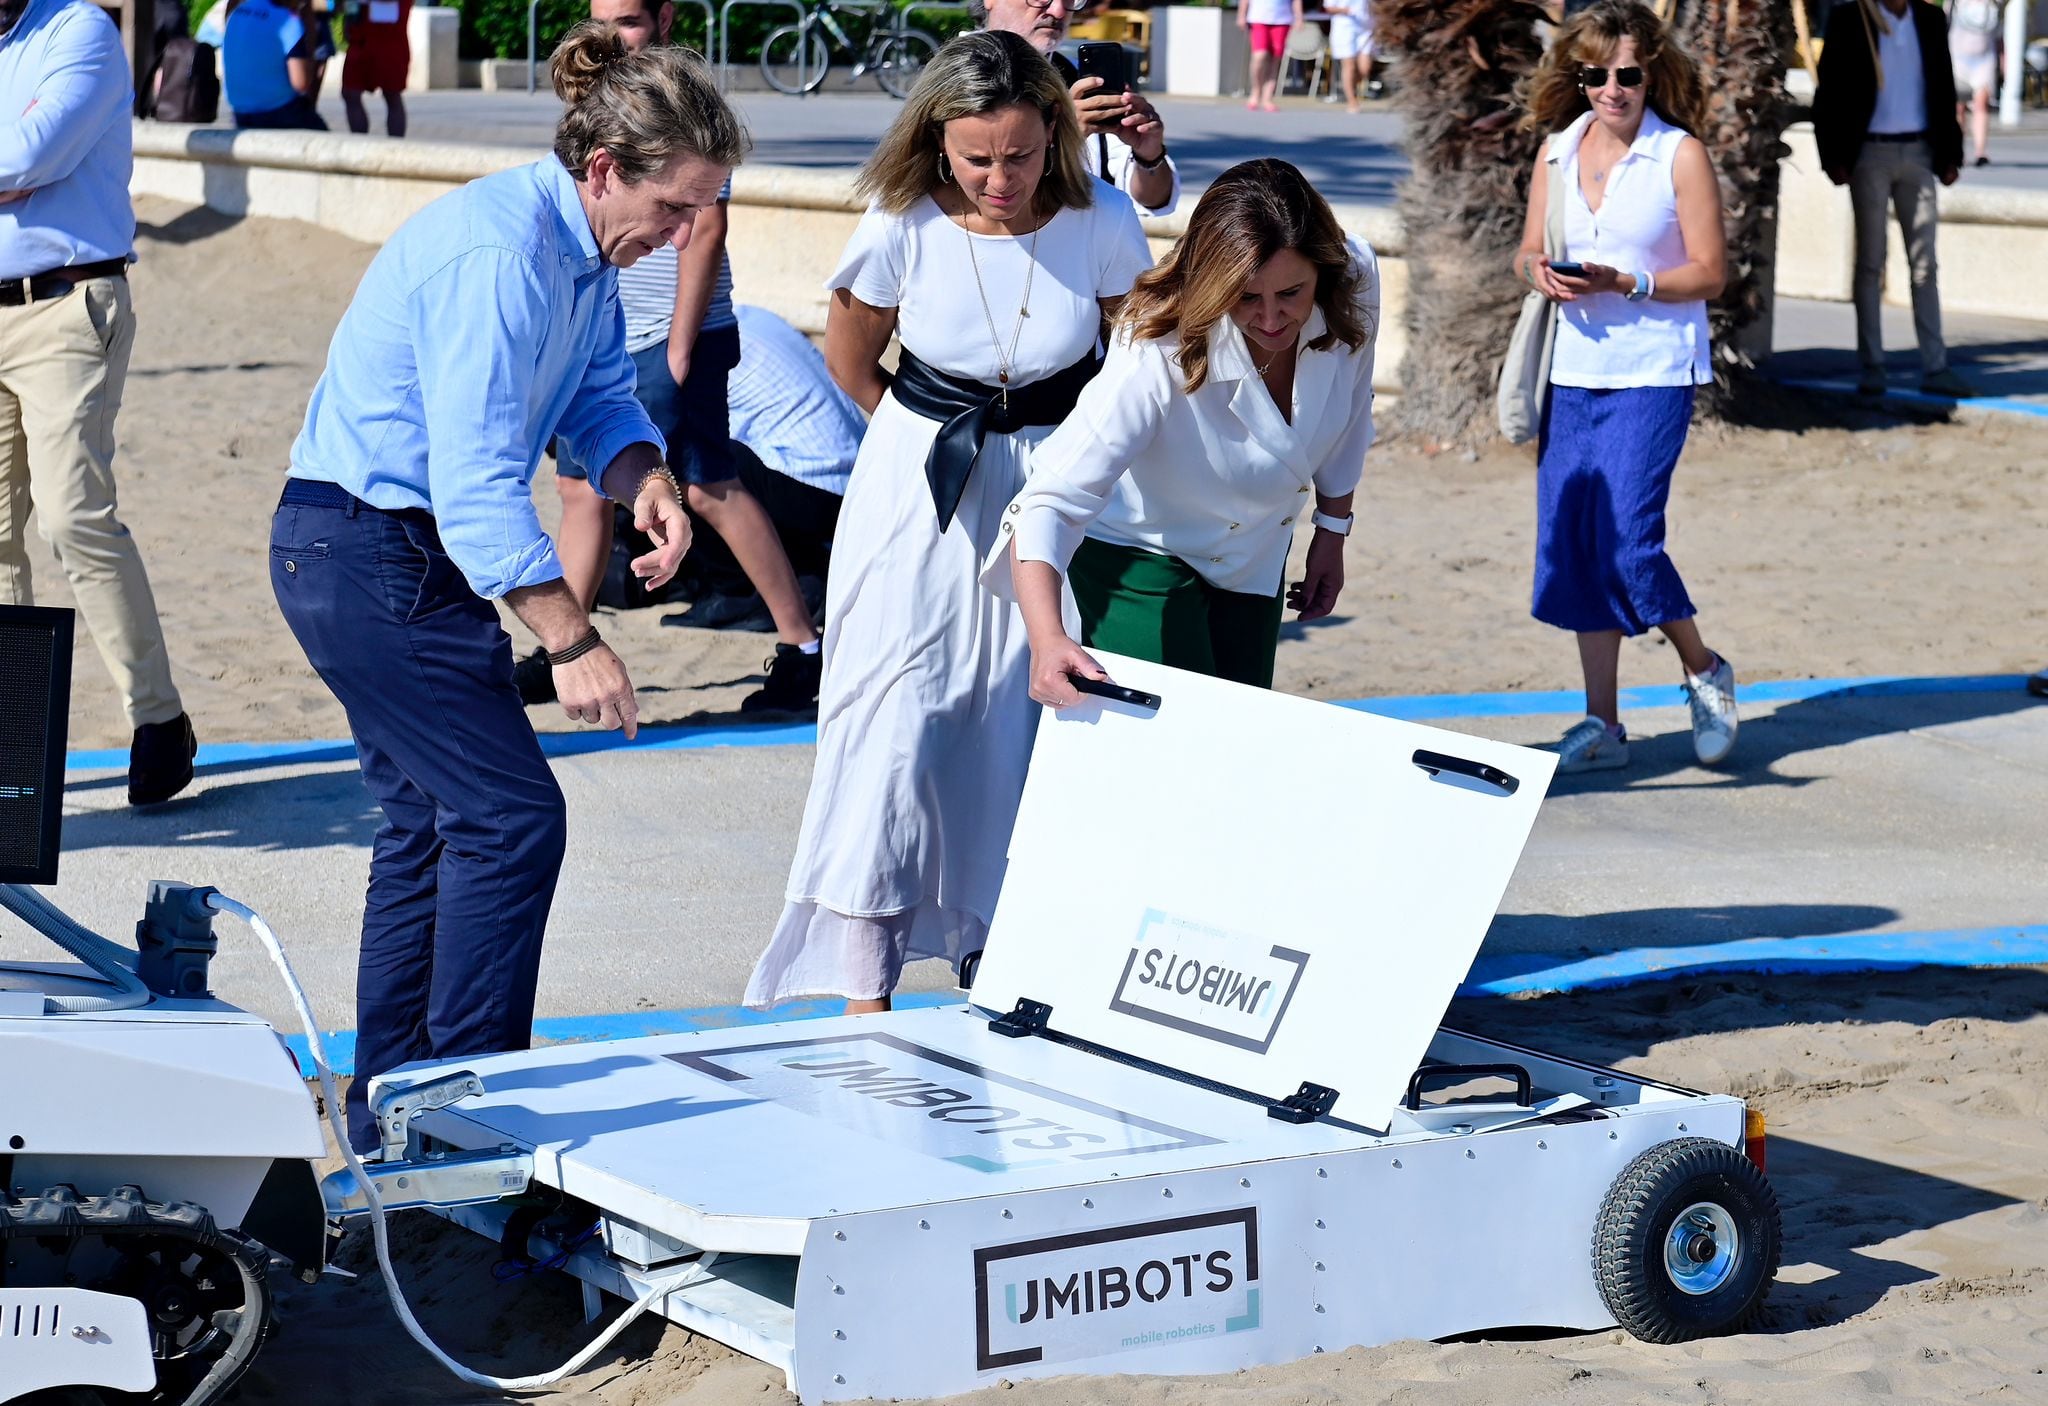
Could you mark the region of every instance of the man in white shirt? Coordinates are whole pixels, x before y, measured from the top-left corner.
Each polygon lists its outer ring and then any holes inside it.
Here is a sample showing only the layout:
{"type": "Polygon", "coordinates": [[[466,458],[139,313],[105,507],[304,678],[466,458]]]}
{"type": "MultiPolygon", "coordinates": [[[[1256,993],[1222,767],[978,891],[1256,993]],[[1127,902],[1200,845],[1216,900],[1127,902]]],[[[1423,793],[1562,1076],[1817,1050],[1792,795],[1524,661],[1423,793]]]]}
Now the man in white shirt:
{"type": "Polygon", "coordinates": [[[1097,77],[1080,78],[1056,51],[1072,18],[1087,9],[1092,0],[968,0],[970,14],[978,28],[1016,32],[1049,58],[1069,83],[1083,131],[1089,137],[1088,170],[1128,194],[1143,217],[1172,214],[1181,193],[1178,173],[1167,152],[1163,121],[1148,100],[1134,90],[1115,95],[1098,93],[1104,81],[1097,77]]]}
{"type": "Polygon", "coordinates": [[[1816,139],[1823,167],[1834,184],[1850,187],[1855,227],[1854,298],[1858,322],[1859,394],[1876,398],[1886,391],[1881,315],[1889,211],[1895,207],[1905,241],[1924,392],[1951,398],[1968,398],[1975,391],[1949,367],[1941,326],[1936,257],[1937,184],[1952,185],[1959,175],[1963,149],[1943,10],[1925,0],[1845,0],[1830,12],[1813,107],[1816,139]]]}

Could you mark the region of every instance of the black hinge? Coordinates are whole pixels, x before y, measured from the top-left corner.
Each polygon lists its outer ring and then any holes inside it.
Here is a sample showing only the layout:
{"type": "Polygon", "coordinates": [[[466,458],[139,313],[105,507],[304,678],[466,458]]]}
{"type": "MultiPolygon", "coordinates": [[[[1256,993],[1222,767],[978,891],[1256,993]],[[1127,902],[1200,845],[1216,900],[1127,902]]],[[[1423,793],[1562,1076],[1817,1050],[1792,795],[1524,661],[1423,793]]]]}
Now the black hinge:
{"type": "Polygon", "coordinates": [[[1330,1114],[1338,1097],[1338,1091],[1324,1086],[1304,1081],[1296,1093],[1268,1106],[1268,1116],[1294,1125],[1308,1123],[1330,1114]]]}
{"type": "Polygon", "coordinates": [[[991,1020],[988,1025],[992,1032],[1009,1038],[1020,1038],[1040,1034],[1048,1028],[1052,1009],[1049,1004],[1020,997],[1015,1007],[1010,1013],[991,1020]]]}

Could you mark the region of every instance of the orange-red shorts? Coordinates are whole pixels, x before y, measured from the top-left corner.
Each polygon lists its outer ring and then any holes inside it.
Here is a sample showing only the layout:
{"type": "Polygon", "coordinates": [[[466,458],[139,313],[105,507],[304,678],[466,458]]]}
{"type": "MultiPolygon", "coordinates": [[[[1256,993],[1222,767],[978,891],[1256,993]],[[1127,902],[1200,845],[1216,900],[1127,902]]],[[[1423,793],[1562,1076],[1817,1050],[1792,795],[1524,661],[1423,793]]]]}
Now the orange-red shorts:
{"type": "Polygon", "coordinates": [[[364,25],[350,35],[343,63],[342,84],[345,89],[356,91],[402,92],[406,84],[410,61],[410,50],[404,27],[396,25],[364,25]]]}

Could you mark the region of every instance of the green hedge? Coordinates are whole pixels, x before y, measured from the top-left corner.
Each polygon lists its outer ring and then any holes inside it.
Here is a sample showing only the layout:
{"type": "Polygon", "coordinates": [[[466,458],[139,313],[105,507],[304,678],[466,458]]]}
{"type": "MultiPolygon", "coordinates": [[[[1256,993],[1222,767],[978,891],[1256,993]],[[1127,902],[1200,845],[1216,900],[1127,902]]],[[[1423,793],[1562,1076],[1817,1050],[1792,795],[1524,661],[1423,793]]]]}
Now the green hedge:
{"type": "MultiPolygon", "coordinates": [[[[467,58],[524,59],[526,51],[527,0],[469,0],[462,5],[461,56],[467,58]]],[[[748,64],[757,61],[761,41],[769,31],[794,19],[787,6],[751,4],[736,9],[731,16],[731,61],[748,64]]],[[[538,14],[537,52],[544,60],[567,30],[588,15],[587,0],[542,0],[538,14]]],[[[677,4],[674,40],[709,54],[704,11],[692,3],[677,4]]],[[[913,17],[918,25],[942,40],[969,27],[965,13],[926,12],[913,17]]],[[[714,14],[722,0],[713,0],[714,14]]]]}

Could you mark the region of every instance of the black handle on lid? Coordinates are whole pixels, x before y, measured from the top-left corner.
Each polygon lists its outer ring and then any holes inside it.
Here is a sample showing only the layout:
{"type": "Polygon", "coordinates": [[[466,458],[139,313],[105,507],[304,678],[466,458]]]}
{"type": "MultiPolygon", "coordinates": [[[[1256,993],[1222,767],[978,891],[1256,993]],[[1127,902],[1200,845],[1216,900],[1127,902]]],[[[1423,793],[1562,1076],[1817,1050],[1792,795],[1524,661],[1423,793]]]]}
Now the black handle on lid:
{"type": "Polygon", "coordinates": [[[1526,1068],[1516,1064],[1497,1063],[1493,1064],[1439,1064],[1422,1066],[1410,1078],[1404,1103],[1411,1112],[1421,1109],[1421,1094],[1425,1081],[1458,1080],[1485,1077],[1492,1077],[1512,1080],[1516,1086],[1516,1103],[1524,1107],[1531,1106],[1532,1080],[1526,1068]]]}
{"type": "Polygon", "coordinates": [[[1520,786],[1518,778],[1498,768],[1485,763],[1419,748],[1411,757],[1413,763],[1433,776],[1443,773],[1450,773],[1472,779],[1494,788],[1506,795],[1513,795],[1520,786]]]}

